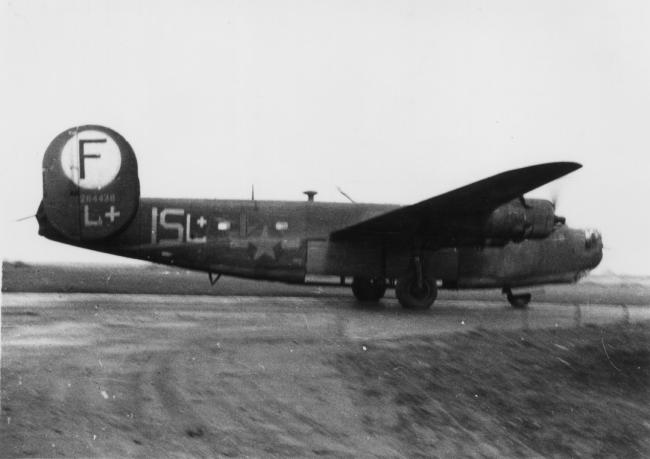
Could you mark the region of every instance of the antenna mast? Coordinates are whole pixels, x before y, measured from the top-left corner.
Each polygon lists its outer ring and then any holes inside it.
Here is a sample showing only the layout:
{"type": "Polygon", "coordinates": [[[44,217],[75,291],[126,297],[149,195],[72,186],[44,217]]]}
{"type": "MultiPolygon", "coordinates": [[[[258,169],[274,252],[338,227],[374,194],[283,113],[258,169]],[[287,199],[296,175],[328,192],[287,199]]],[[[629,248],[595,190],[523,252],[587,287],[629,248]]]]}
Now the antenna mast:
{"type": "Polygon", "coordinates": [[[337,185],[337,190],[352,203],[356,203],[356,201],[355,201],[339,187],[337,185]]]}

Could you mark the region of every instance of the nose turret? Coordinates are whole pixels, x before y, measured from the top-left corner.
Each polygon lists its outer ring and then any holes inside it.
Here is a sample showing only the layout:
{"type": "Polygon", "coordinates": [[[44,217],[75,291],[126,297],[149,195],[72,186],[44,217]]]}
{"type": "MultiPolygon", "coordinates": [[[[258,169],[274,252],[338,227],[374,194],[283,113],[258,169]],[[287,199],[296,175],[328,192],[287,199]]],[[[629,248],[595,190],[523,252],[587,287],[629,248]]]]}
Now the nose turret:
{"type": "Polygon", "coordinates": [[[584,249],[585,269],[592,270],[599,264],[602,259],[603,253],[602,254],[603,246],[601,233],[595,229],[586,229],[584,232],[584,249]]]}

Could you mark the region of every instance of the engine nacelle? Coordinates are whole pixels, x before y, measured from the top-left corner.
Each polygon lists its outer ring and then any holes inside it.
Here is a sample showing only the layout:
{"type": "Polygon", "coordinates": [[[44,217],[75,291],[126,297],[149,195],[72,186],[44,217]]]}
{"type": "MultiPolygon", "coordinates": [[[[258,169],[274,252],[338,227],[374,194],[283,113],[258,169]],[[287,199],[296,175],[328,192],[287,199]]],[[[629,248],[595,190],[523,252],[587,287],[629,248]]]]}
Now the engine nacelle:
{"type": "Polygon", "coordinates": [[[560,222],[564,219],[555,216],[555,209],[553,203],[547,200],[533,199],[516,199],[497,208],[489,215],[484,225],[484,235],[489,238],[512,240],[521,240],[529,238],[545,238],[552,232],[556,222],[560,222]]]}

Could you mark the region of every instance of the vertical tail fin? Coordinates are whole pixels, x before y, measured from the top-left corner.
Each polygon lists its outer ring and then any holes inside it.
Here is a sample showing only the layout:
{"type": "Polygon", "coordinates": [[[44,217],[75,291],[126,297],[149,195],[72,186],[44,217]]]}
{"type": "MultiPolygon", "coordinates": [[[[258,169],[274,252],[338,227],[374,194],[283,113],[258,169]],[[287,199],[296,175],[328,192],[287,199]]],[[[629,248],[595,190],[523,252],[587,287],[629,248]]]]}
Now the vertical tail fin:
{"type": "Polygon", "coordinates": [[[43,198],[40,213],[41,233],[44,225],[49,226],[66,238],[78,241],[96,240],[108,237],[119,232],[131,221],[138,209],[140,192],[136,157],[129,143],[118,133],[108,128],[96,125],[87,125],[69,129],[58,135],[47,148],[43,161],[43,198]]]}

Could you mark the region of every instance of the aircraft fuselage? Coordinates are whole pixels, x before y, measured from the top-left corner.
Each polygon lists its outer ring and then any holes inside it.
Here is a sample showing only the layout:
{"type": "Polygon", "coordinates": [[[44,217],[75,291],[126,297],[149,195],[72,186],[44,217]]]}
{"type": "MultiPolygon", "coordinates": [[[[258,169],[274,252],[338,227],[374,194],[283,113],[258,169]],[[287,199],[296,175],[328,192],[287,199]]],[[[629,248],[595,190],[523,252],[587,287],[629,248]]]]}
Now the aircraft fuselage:
{"type": "MultiPolygon", "coordinates": [[[[123,231],[109,238],[98,241],[77,241],[66,238],[49,225],[45,216],[40,212],[40,234],[54,240],[98,251],[197,270],[235,276],[300,283],[311,275],[354,276],[397,278],[407,269],[412,255],[412,246],[374,239],[352,243],[329,241],[329,234],[336,229],[354,224],[400,207],[395,205],[281,201],[167,199],[141,198],[135,217],[123,231]]],[[[492,241],[483,238],[480,243],[458,247],[435,247],[421,251],[426,272],[451,287],[486,287],[519,286],[549,283],[573,282],[584,272],[596,266],[602,256],[602,246],[587,247],[585,232],[558,225],[548,237],[541,239],[526,239],[518,242],[492,241]]],[[[111,211],[94,214],[81,203],[82,227],[98,225],[111,218],[111,211]]]]}

